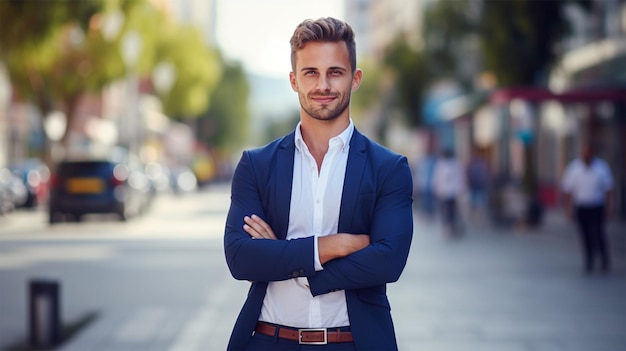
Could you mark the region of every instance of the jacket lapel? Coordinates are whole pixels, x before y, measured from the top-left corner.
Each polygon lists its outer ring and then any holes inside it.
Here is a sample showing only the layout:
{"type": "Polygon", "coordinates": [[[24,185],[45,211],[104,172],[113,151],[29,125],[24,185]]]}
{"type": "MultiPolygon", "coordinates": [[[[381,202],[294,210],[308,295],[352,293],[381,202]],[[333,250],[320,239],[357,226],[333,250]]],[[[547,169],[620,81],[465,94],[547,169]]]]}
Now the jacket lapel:
{"type": "Polygon", "coordinates": [[[281,219],[274,228],[275,232],[279,239],[285,239],[287,234],[291,199],[293,174],[295,145],[294,142],[295,134],[291,133],[285,137],[279,146],[277,153],[275,194],[276,200],[275,207],[277,218],[281,219]]]}
{"type": "Polygon", "coordinates": [[[366,152],[365,140],[363,135],[355,129],[350,142],[350,146],[345,175],[340,211],[338,227],[339,232],[345,232],[350,228],[353,220],[354,213],[357,203],[359,191],[364,173],[365,166],[367,161],[366,152]]]}

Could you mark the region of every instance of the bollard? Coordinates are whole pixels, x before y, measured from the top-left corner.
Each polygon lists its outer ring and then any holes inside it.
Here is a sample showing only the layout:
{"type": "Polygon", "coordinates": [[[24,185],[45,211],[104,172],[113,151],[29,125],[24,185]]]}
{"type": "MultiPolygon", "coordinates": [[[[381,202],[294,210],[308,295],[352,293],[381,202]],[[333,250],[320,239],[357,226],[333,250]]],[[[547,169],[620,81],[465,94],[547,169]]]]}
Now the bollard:
{"type": "Polygon", "coordinates": [[[58,344],[61,340],[60,307],[59,295],[60,289],[58,281],[37,279],[30,282],[29,291],[29,307],[30,311],[29,328],[30,341],[31,347],[38,348],[48,348],[58,344]]]}

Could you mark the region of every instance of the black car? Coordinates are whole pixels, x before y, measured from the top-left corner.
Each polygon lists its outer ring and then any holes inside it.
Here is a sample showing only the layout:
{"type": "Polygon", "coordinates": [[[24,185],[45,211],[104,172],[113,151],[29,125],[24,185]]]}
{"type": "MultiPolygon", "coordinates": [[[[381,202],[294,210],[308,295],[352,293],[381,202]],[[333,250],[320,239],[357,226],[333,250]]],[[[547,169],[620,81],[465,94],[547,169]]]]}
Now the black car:
{"type": "Polygon", "coordinates": [[[50,182],[49,205],[49,223],[53,224],[64,219],[68,219],[80,222],[85,214],[116,214],[124,221],[141,213],[146,207],[151,195],[151,185],[148,179],[142,171],[134,168],[126,162],[107,160],[72,160],[59,163],[52,175],[50,182]]]}

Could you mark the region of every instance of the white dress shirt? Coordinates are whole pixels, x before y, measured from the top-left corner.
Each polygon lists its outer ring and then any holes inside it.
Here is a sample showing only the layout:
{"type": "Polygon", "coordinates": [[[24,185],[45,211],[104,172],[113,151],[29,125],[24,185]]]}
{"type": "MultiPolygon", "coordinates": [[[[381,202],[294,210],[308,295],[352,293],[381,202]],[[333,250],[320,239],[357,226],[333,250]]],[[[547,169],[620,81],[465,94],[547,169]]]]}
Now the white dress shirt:
{"type": "MultiPolygon", "coordinates": [[[[330,139],[328,150],[318,171],[317,165],[302,137],[299,122],[295,131],[295,150],[291,200],[287,240],[312,236],[319,237],[337,233],[339,214],[350,141],[354,128],[351,120],[349,126],[339,135],[330,139]]],[[[283,281],[270,282],[267,290],[259,320],[291,327],[304,328],[340,327],[349,325],[345,295],[343,290],[312,297],[306,277],[300,277],[283,281]]],[[[319,260],[317,240],[315,240],[314,260],[317,271],[324,269],[319,260]]]]}
{"type": "Polygon", "coordinates": [[[606,193],[613,188],[613,179],[608,164],[604,161],[595,157],[588,167],[581,159],[576,159],[569,164],[566,169],[563,177],[562,186],[564,192],[571,194],[573,202],[577,206],[599,206],[604,204],[606,197],[606,193]]]}

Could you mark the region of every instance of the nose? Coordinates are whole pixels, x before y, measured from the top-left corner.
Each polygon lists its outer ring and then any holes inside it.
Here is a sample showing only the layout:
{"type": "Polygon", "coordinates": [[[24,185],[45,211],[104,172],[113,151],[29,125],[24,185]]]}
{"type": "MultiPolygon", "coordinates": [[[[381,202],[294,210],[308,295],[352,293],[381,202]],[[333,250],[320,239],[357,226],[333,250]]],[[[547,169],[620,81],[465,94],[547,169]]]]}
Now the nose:
{"type": "Polygon", "coordinates": [[[317,88],[322,91],[330,91],[331,86],[330,85],[330,80],[328,76],[324,75],[320,75],[318,80],[317,83],[317,88]]]}

